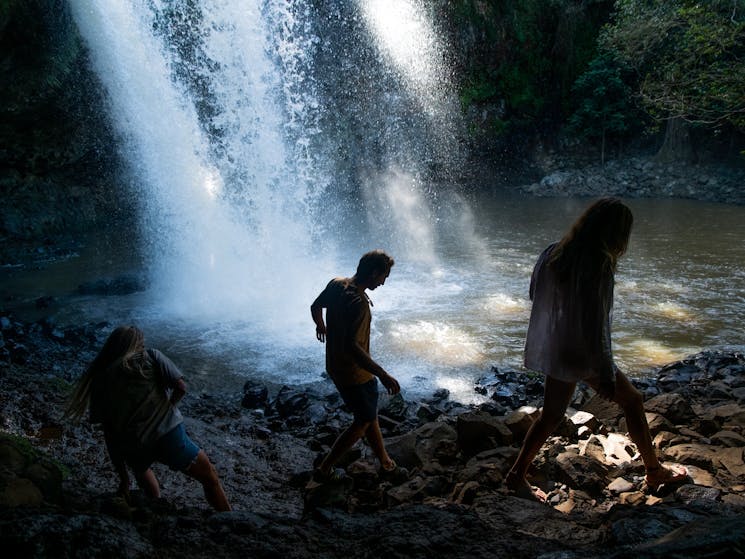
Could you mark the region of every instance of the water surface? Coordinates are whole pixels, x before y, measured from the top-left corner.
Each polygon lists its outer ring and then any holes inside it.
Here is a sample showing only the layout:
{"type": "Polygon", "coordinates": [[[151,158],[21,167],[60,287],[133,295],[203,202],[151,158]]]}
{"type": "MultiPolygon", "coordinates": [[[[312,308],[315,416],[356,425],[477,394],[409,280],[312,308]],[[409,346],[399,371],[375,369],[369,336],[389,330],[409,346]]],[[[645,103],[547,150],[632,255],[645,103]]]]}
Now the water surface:
{"type": "MultiPolygon", "coordinates": [[[[385,286],[370,293],[373,304],[372,356],[400,380],[405,392],[413,397],[443,387],[465,402],[476,397],[472,384],[492,366],[521,368],[522,351],[529,315],[528,284],[534,261],[547,244],[559,238],[589,201],[573,199],[541,199],[485,194],[472,202],[467,225],[438,219],[433,225],[434,254],[420,259],[415,250],[391,251],[397,261],[385,286]]],[[[78,296],[73,291],[82,282],[126,272],[141,272],[137,246],[115,247],[99,238],[90,241],[72,257],[27,268],[4,268],[0,276],[6,308],[33,318],[51,311],[34,309],[35,298],[51,294],[59,300],[51,310],[62,325],[105,320],[113,324],[134,322],[144,329],[149,341],[171,355],[187,374],[199,376],[206,385],[220,386],[226,372],[275,383],[303,384],[321,381],[324,367],[324,348],[316,339],[308,305],[333,275],[352,275],[361,252],[377,245],[363,230],[340,243],[332,265],[319,254],[319,270],[298,270],[297,276],[277,278],[273,290],[307,293],[288,308],[253,313],[251,305],[221,313],[189,313],[190,300],[181,301],[183,308],[175,313],[167,293],[150,291],[123,296],[78,296]]],[[[745,208],[681,200],[630,200],[635,222],[629,249],[618,265],[613,327],[613,348],[619,366],[634,376],[709,346],[742,344],[745,339],[742,317],[745,304],[745,208]]],[[[238,292],[260,289],[254,285],[238,281],[231,287],[238,292]]],[[[245,300],[261,301],[260,291],[245,300]]],[[[452,220],[448,207],[439,212],[452,220]]]]}

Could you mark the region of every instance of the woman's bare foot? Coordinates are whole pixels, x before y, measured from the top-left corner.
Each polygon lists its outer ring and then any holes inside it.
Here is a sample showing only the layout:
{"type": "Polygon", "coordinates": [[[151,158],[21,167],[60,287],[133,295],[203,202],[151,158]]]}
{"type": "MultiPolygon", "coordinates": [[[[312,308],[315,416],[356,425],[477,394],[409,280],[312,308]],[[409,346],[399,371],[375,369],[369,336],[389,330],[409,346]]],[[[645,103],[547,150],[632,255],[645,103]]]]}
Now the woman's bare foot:
{"type": "Polygon", "coordinates": [[[669,468],[661,465],[652,469],[648,469],[645,478],[645,482],[650,489],[655,490],[664,485],[668,486],[673,485],[678,485],[688,480],[689,476],[687,469],[681,466],[674,466],[669,468]]]}

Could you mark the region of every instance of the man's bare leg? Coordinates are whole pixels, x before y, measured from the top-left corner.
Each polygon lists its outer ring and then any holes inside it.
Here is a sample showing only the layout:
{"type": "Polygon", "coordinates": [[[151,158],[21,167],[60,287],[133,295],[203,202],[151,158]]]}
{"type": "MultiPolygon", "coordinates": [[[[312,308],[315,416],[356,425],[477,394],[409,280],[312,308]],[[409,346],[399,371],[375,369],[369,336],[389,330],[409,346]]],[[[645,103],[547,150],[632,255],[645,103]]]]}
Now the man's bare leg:
{"type": "Polygon", "coordinates": [[[371,422],[359,422],[355,420],[337,439],[334,443],[330,451],[323,460],[318,468],[321,474],[329,474],[331,470],[339,459],[361,439],[369,429],[371,422]]]}
{"type": "Polygon", "coordinates": [[[388,454],[385,446],[377,417],[373,422],[371,422],[365,433],[368,443],[379,461],[383,470],[390,470],[395,464],[388,454]]]}

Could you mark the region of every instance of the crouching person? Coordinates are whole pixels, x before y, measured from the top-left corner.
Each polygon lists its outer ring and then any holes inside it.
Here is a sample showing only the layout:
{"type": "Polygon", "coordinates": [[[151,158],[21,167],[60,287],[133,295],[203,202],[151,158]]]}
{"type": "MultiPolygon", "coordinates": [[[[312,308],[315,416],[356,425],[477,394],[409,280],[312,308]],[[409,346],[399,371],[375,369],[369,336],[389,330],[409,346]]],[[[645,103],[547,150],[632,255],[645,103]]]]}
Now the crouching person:
{"type": "Polygon", "coordinates": [[[132,470],[139,486],[148,497],[157,498],[161,495],[159,484],[151,468],[152,463],[160,462],[197,480],[202,484],[206,500],[216,511],[229,511],[231,508],[216,471],[206,454],[188,436],[183,425],[183,416],[176,406],[187,391],[182,374],[171,360],[158,350],[145,348],[143,332],[134,326],[120,326],[113,331],[76,386],[66,412],[67,417],[77,420],[90,408],[90,422],[102,424],[108,453],[120,480],[118,493],[128,501],[130,482],[128,468],[132,470]]]}

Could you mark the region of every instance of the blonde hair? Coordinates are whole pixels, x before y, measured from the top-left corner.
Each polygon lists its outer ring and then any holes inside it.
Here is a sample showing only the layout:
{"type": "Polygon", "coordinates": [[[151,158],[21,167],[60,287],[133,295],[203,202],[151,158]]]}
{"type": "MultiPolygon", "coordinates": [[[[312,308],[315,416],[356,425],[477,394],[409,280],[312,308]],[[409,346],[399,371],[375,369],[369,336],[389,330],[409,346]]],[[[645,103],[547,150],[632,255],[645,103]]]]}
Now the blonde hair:
{"type": "Polygon", "coordinates": [[[604,197],[591,204],[574,223],[552,251],[549,258],[549,265],[553,267],[561,281],[568,286],[573,297],[582,298],[595,294],[601,304],[609,305],[611,301],[602,301],[607,294],[605,287],[609,281],[612,282],[619,257],[624,254],[627,248],[634,217],[629,208],[616,197],[604,197]]]}
{"type": "Polygon", "coordinates": [[[112,331],[98,354],[81,377],[75,387],[66,408],[64,416],[75,421],[80,420],[90,403],[91,391],[94,380],[101,374],[117,362],[121,362],[125,367],[130,368],[129,359],[134,355],[144,351],[144,333],[135,326],[120,326],[112,331]]]}

